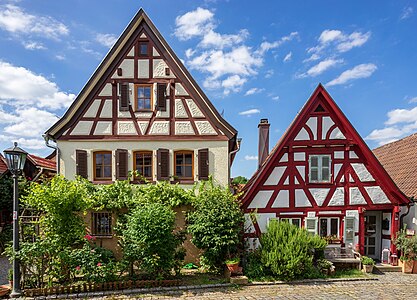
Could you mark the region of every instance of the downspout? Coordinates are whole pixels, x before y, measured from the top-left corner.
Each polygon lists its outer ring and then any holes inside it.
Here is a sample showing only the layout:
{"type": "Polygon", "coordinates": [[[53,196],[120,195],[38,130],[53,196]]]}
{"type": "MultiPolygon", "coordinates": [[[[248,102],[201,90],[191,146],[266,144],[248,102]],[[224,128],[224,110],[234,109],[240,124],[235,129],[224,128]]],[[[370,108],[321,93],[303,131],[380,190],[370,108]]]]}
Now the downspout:
{"type": "Polygon", "coordinates": [[[46,146],[48,147],[56,150],[56,168],[57,174],[60,174],[60,152],[58,146],[49,144],[50,138],[50,136],[46,134],[44,134],[43,137],[45,141],[46,146]]]}
{"type": "Polygon", "coordinates": [[[40,167],[37,168],[40,169],[40,170],[36,176],[30,181],[35,182],[39,179],[39,178],[43,172],[44,170],[44,168],[42,167],[38,168],[40,167]]]}
{"type": "Polygon", "coordinates": [[[242,138],[237,138],[237,149],[230,152],[229,155],[229,172],[228,176],[229,180],[229,186],[231,189],[231,165],[232,155],[236,153],[240,150],[240,146],[242,141],[242,138]]]}
{"type": "Polygon", "coordinates": [[[414,206],[417,200],[416,200],[413,195],[412,197],[410,197],[411,204],[407,204],[407,211],[406,213],[401,215],[400,218],[400,229],[404,228],[403,227],[403,221],[404,217],[405,217],[409,214],[411,206],[414,206]]]}

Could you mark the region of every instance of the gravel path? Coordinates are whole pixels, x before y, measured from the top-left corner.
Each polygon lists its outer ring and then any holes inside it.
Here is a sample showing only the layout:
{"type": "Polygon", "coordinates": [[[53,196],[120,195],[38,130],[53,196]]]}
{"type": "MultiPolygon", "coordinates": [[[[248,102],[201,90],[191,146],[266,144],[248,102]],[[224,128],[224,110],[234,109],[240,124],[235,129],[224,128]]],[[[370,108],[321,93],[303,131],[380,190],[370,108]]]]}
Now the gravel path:
{"type": "Polygon", "coordinates": [[[7,277],[8,273],[8,269],[12,268],[11,267],[9,263],[9,261],[7,257],[0,255],[0,285],[8,284],[8,279],[7,277]]]}

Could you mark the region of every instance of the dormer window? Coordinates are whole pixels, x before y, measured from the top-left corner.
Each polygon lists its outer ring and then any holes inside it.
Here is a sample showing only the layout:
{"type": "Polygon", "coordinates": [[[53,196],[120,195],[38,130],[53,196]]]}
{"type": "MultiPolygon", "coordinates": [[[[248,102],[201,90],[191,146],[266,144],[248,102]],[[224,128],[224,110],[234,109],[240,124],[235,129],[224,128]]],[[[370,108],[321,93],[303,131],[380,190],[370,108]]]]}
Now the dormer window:
{"type": "Polygon", "coordinates": [[[142,42],[144,43],[139,43],[139,56],[148,56],[148,43],[146,42],[142,42]]]}
{"type": "Polygon", "coordinates": [[[140,111],[147,110],[147,111],[152,110],[153,104],[152,89],[152,85],[135,85],[135,109],[136,111],[140,111]]]}
{"type": "Polygon", "coordinates": [[[309,182],[312,183],[329,183],[331,180],[331,176],[330,172],[331,168],[331,156],[329,155],[310,155],[309,160],[309,182]]]}

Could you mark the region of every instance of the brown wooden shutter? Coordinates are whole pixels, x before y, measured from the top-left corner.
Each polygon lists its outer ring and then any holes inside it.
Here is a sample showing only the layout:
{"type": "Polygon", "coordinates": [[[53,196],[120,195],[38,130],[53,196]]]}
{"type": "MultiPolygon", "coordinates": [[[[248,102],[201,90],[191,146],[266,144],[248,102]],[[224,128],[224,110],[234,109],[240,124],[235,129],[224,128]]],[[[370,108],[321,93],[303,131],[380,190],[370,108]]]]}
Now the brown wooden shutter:
{"type": "Polygon", "coordinates": [[[128,111],[129,109],[129,84],[127,83],[121,83],[119,87],[120,89],[120,93],[119,110],[122,111],[128,111]]]}
{"type": "Polygon", "coordinates": [[[163,83],[158,83],[157,86],[157,104],[158,110],[162,111],[166,111],[166,89],[167,85],[163,83]]]}
{"type": "Polygon", "coordinates": [[[82,177],[87,179],[88,177],[87,157],[87,151],[83,150],[76,150],[76,175],[78,175],[82,177]]]}
{"type": "Polygon", "coordinates": [[[117,149],[116,152],[116,179],[121,180],[127,180],[128,178],[128,151],[124,149],[117,149]]]}
{"type": "Polygon", "coordinates": [[[167,149],[158,149],[157,152],[157,180],[169,180],[169,150],[167,149]]]}
{"type": "Polygon", "coordinates": [[[199,180],[207,180],[209,176],[209,151],[206,147],[206,149],[202,149],[198,150],[198,161],[199,163],[198,168],[199,176],[199,180]]]}

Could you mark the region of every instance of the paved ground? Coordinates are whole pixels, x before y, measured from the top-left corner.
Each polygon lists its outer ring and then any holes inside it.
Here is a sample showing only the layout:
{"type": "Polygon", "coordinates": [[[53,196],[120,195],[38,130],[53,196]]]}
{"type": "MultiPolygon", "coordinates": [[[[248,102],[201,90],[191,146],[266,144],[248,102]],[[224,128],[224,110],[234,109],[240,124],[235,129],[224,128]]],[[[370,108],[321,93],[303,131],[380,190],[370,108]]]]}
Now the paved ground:
{"type": "Polygon", "coordinates": [[[7,257],[3,256],[0,255],[0,285],[7,284],[8,284],[8,279],[7,277],[8,273],[8,269],[11,268],[7,257]]]}
{"type": "Polygon", "coordinates": [[[417,275],[397,273],[387,273],[384,275],[374,275],[379,281],[330,282],[326,283],[292,284],[269,285],[253,286],[247,286],[239,288],[224,288],[207,290],[181,291],[125,296],[126,295],[104,297],[104,299],[203,299],[207,300],[214,299],[234,299],[245,300],[258,299],[262,300],[271,299],[335,299],[339,300],[344,299],[417,299],[417,275]]]}

